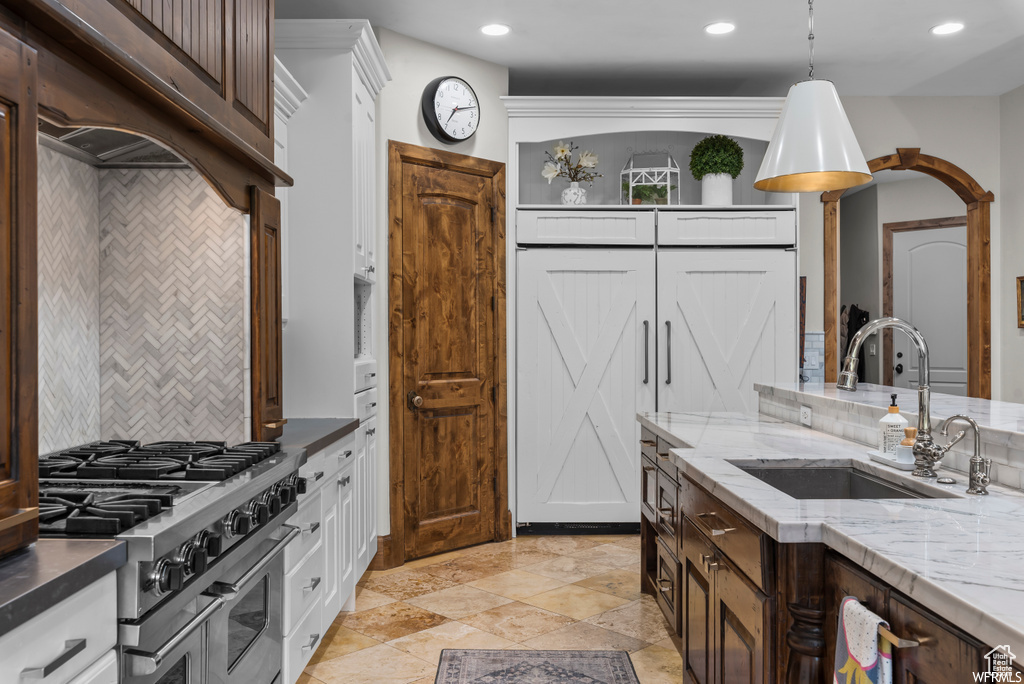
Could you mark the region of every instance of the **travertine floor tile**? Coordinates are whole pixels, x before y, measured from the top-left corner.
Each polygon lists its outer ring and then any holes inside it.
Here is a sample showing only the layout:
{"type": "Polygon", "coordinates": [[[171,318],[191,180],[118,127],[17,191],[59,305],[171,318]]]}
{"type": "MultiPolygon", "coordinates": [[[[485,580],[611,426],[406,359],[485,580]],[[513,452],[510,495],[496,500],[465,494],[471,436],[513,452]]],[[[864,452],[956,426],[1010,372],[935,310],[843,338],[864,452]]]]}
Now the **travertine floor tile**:
{"type": "Polygon", "coordinates": [[[518,602],[514,602],[475,615],[464,617],[459,621],[519,643],[573,623],[574,619],[563,615],[518,602]]]}
{"type": "Polygon", "coordinates": [[[615,569],[610,566],[586,561],[566,556],[520,568],[526,571],[570,583],[579,581],[615,569]]]}
{"type": "Polygon", "coordinates": [[[465,616],[482,612],[509,603],[511,599],[493,594],[471,586],[462,585],[425,595],[408,600],[408,603],[452,619],[458,619],[465,616]]]}
{"type": "Polygon", "coordinates": [[[362,583],[363,587],[401,601],[425,594],[456,586],[458,583],[448,579],[430,574],[422,570],[412,569],[388,575],[365,578],[362,583]]]}
{"type": "Polygon", "coordinates": [[[485,555],[473,554],[454,559],[446,562],[422,568],[422,571],[438,577],[442,577],[456,583],[467,583],[512,569],[511,559],[502,557],[504,554],[489,554],[485,555]]]}
{"type": "Polygon", "coordinates": [[[395,601],[395,599],[362,586],[357,586],[355,590],[356,597],[355,608],[352,612],[359,612],[381,606],[395,601]]]}
{"type": "Polygon", "coordinates": [[[394,602],[371,610],[355,613],[347,614],[340,620],[343,626],[380,641],[387,641],[442,624],[449,620],[445,617],[403,602],[394,602]]]}
{"type": "Polygon", "coordinates": [[[667,648],[657,645],[653,645],[632,653],[630,657],[641,684],[677,684],[683,680],[683,669],[681,657],[674,648],[667,648]]]}
{"type": "Polygon", "coordinates": [[[526,641],[524,645],[536,650],[626,650],[631,652],[646,648],[649,644],[625,635],[582,622],[578,622],[526,641]]]}
{"type": "Polygon", "coordinates": [[[561,555],[567,555],[600,545],[602,543],[585,536],[542,536],[537,538],[535,545],[537,549],[561,555]]]}
{"type": "Polygon", "coordinates": [[[629,603],[585,619],[586,622],[630,636],[649,643],[656,643],[669,637],[672,633],[660,610],[654,605],[654,609],[640,598],[629,603]]]}
{"type": "Polygon", "coordinates": [[[422,660],[437,664],[441,651],[448,648],[469,649],[508,649],[516,647],[516,643],[460,622],[451,622],[392,641],[388,645],[406,652],[422,660]]]}
{"type": "Polygon", "coordinates": [[[386,644],[361,650],[351,654],[323,662],[311,668],[309,674],[325,684],[405,684],[425,677],[436,672],[437,663],[429,663],[386,644]]]}
{"type": "Polygon", "coordinates": [[[613,544],[604,544],[570,554],[570,557],[615,567],[620,567],[636,564],[638,557],[638,552],[630,549],[613,544]]]}
{"type": "Polygon", "coordinates": [[[560,554],[553,553],[536,548],[528,547],[508,547],[500,548],[496,547],[491,549],[481,551],[476,557],[492,559],[511,568],[518,568],[559,558],[560,554]]]}
{"type": "Polygon", "coordinates": [[[575,582],[580,586],[617,596],[629,600],[637,600],[642,596],[640,589],[640,578],[639,573],[624,569],[618,569],[575,582]]]}
{"type": "Polygon", "coordinates": [[[304,672],[297,678],[296,684],[324,684],[320,681],[304,672]]]}
{"type": "Polygon", "coordinates": [[[307,665],[307,669],[323,661],[343,656],[353,652],[374,646],[379,645],[381,642],[344,626],[339,621],[335,621],[324,635],[319,646],[307,665]]]}
{"type": "Polygon", "coordinates": [[[514,600],[518,600],[563,586],[568,582],[517,569],[505,572],[470,583],[470,586],[514,600]]]}
{"type": "Polygon", "coordinates": [[[639,535],[631,535],[623,538],[618,541],[612,542],[617,545],[632,549],[639,554],[641,547],[641,540],[639,535]]]}
{"type": "Polygon", "coordinates": [[[568,585],[524,599],[522,602],[580,620],[612,609],[627,603],[625,599],[574,585],[568,585]]]}

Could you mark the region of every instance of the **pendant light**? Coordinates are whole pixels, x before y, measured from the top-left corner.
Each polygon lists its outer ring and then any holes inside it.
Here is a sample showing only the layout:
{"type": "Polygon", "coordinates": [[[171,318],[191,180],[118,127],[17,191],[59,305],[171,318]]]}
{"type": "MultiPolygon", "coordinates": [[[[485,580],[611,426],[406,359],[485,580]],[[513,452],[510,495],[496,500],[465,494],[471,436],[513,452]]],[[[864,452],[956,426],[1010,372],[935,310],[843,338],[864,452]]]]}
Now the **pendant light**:
{"type": "Polygon", "coordinates": [[[809,0],[809,80],[794,84],[790,89],[754,184],[755,189],[772,192],[815,192],[845,189],[869,182],[872,177],[832,81],[813,79],[813,0],[809,0]]]}

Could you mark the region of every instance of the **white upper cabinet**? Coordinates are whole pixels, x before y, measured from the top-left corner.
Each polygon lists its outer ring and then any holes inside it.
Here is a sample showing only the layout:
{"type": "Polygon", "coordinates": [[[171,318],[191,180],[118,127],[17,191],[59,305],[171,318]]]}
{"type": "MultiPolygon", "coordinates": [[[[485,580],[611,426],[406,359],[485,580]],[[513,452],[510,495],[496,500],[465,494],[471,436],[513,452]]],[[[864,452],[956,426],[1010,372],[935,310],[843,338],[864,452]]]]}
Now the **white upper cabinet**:
{"type": "Polygon", "coordinates": [[[653,211],[622,210],[596,206],[589,209],[519,209],[516,214],[516,222],[519,244],[556,245],[653,245],[655,237],[655,215],[653,211]]]}
{"type": "Polygon", "coordinates": [[[353,66],[352,118],[353,124],[353,157],[354,243],[354,273],[356,277],[368,282],[376,282],[376,253],[374,223],[376,216],[376,196],[375,192],[376,172],[375,153],[376,117],[374,99],[366,85],[359,79],[358,70],[353,66]]]}
{"type": "MultiPolygon", "coordinates": [[[[308,96],[306,92],[281,62],[275,56],[275,92],[274,161],[276,165],[289,173],[288,152],[288,122],[308,96]]],[[[290,309],[289,300],[289,206],[288,202],[289,188],[276,188],[275,195],[281,203],[281,251],[282,271],[281,278],[282,300],[282,323],[287,324],[290,309]]]]}

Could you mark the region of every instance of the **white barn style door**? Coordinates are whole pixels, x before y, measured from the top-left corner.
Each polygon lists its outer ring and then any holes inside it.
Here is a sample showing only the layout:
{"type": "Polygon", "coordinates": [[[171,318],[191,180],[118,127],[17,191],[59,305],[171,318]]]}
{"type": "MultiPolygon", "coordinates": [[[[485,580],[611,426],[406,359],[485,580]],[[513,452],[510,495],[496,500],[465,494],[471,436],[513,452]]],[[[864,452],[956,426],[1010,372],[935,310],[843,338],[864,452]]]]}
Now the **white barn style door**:
{"type": "Polygon", "coordinates": [[[797,330],[796,253],[779,249],[684,249],[658,251],[658,328],[659,350],[658,411],[699,411],[758,412],[754,383],[793,382],[797,373],[797,330]]]}
{"type": "Polygon", "coordinates": [[[655,257],[651,250],[537,249],[519,252],[517,380],[517,522],[636,522],[639,518],[639,460],[636,456],[639,429],[635,413],[654,410],[656,378],[655,257]]]}

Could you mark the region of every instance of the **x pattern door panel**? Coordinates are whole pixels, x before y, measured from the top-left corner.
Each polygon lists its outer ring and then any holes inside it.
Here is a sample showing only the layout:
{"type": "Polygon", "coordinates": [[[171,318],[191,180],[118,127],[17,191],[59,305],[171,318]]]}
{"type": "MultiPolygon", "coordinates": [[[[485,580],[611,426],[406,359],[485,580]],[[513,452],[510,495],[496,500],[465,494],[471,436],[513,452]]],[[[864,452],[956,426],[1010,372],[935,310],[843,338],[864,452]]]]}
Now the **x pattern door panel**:
{"type": "Polygon", "coordinates": [[[519,260],[520,288],[518,327],[518,519],[522,522],[636,522],[639,518],[639,464],[634,453],[639,436],[635,413],[654,409],[655,362],[654,347],[654,259],[651,251],[604,251],[559,249],[524,251],[519,260]]]}
{"type": "Polygon", "coordinates": [[[781,250],[683,250],[658,252],[659,359],[658,411],[718,411],[757,412],[757,395],[753,388],[755,383],[787,382],[796,380],[796,324],[795,253],[781,250]]]}

